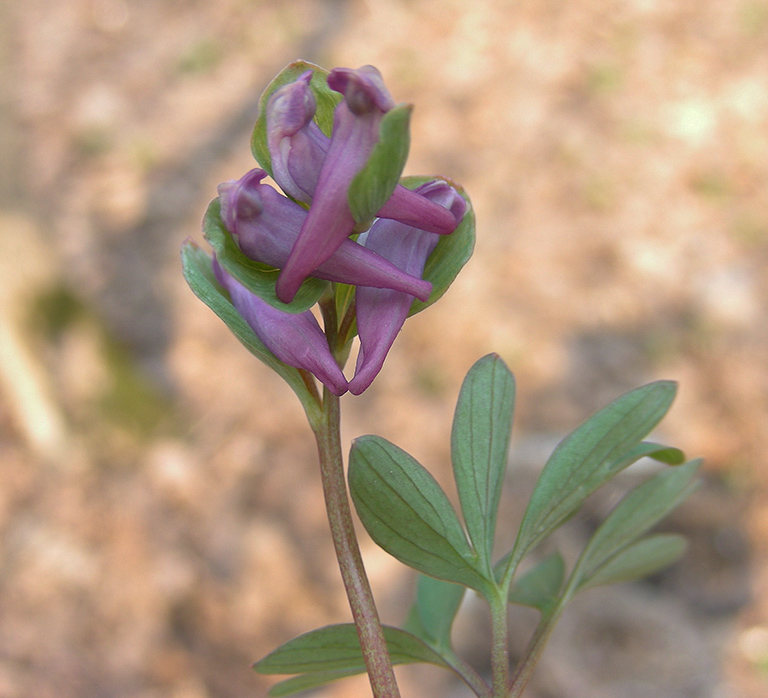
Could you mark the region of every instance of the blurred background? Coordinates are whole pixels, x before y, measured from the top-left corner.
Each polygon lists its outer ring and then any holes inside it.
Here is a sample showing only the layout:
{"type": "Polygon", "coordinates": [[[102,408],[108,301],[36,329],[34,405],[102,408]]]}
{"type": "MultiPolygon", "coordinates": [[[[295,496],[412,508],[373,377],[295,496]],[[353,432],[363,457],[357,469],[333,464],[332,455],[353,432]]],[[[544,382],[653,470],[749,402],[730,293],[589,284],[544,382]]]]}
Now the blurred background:
{"type": "MultiPolygon", "coordinates": [[[[690,536],[691,548],[683,562],[647,582],[588,592],[566,613],[528,691],[530,698],[748,698],[768,695],[768,469],[768,2],[764,0],[519,0],[218,0],[29,0],[0,7],[0,698],[223,698],[265,695],[273,680],[252,673],[250,663],[298,632],[350,618],[326,528],[311,432],[291,391],[246,352],[182,281],[178,251],[187,235],[201,242],[200,219],[218,184],[254,167],[248,145],[259,93],[275,73],[297,57],[332,66],[378,65],[396,101],[415,102],[408,174],[445,174],[464,184],[473,199],[478,221],[477,253],[442,302],[407,323],[376,383],[362,396],[343,400],[345,440],[370,432],[386,436],[419,458],[452,494],[447,448],[453,407],[464,372],[484,353],[500,352],[518,378],[518,405],[499,545],[509,545],[527,492],[553,445],[586,416],[626,390],[659,377],[680,380],[680,395],[657,437],[706,459],[705,485],[665,526],[690,536]]],[[[413,577],[362,535],[362,545],[385,621],[401,623],[413,592],[413,577]]],[[[481,671],[487,670],[487,616],[479,601],[469,597],[457,621],[457,645],[481,671]]],[[[402,670],[403,697],[469,695],[440,670],[402,670]]],[[[558,539],[566,555],[574,555],[619,490],[599,495],[558,539]]],[[[368,696],[362,676],[317,692],[323,698],[368,696]]],[[[522,612],[513,618],[514,647],[521,648],[534,618],[522,612]]]]}

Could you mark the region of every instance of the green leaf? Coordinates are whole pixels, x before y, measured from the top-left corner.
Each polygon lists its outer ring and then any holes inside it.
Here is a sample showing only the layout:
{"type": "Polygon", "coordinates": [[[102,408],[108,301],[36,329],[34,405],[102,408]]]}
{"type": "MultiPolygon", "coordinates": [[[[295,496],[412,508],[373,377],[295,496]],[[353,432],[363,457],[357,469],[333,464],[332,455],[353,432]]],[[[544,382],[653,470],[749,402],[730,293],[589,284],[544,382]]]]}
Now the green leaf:
{"type": "Polygon", "coordinates": [[[478,557],[472,552],[457,516],[446,496],[431,474],[406,452],[382,438],[375,436],[363,436],[353,441],[349,464],[349,482],[351,495],[361,521],[375,542],[385,550],[405,564],[428,575],[467,586],[482,592],[487,589],[489,583],[480,570],[478,557]]]}
{"type": "Polygon", "coordinates": [[[465,593],[465,587],[424,575],[418,576],[416,600],[409,619],[409,624],[404,628],[434,646],[446,648],[451,648],[451,628],[465,593]]]}
{"type": "Polygon", "coordinates": [[[209,255],[189,240],[182,248],[182,261],[184,277],[195,295],[207,305],[227,326],[244,346],[255,356],[275,371],[284,379],[297,395],[308,414],[315,414],[318,409],[317,403],[307,388],[298,370],[277,359],[261,341],[233,306],[225,290],[220,287],[214,276],[209,255]]]}
{"type": "Polygon", "coordinates": [[[270,688],[268,695],[274,698],[279,698],[322,686],[335,681],[365,672],[365,669],[353,668],[355,669],[314,672],[302,674],[280,682],[270,688]]]}
{"type": "Polygon", "coordinates": [[[364,167],[356,174],[349,187],[347,196],[351,213],[357,223],[370,224],[380,209],[391,196],[400,178],[408,156],[410,140],[409,128],[412,105],[399,105],[385,113],[380,124],[380,137],[364,167]]]}
{"type": "Polygon", "coordinates": [[[677,466],[685,463],[685,455],[682,450],[676,448],[649,442],[643,441],[627,453],[625,457],[627,464],[631,464],[644,457],[647,457],[662,463],[673,466],[677,466]]]}
{"type": "Polygon", "coordinates": [[[579,585],[579,579],[586,581],[595,574],[600,567],[635,541],[666,516],[697,487],[693,480],[700,461],[692,461],[685,465],[659,473],[630,491],[613,510],[597,530],[585,548],[577,564],[574,582],[579,585]]]}
{"type": "Polygon", "coordinates": [[[654,428],[668,410],[675,396],[676,384],[670,381],[658,381],[634,390],[620,397],[591,417],[558,445],[540,475],[522,521],[509,568],[513,568],[526,553],[577,511],[587,497],[620,471],[642,456],[669,453],[665,447],[659,448],[654,445],[639,445],[640,440],[654,428]]]}
{"type": "MultiPolygon", "coordinates": [[[[363,673],[366,669],[356,629],[352,623],[328,626],[306,633],[287,642],[253,665],[254,670],[262,674],[302,674],[275,685],[270,691],[270,695],[283,696],[356,674],[363,673]]],[[[445,667],[449,666],[440,655],[412,634],[394,627],[384,626],[383,630],[392,664],[429,663],[445,667]]]]}
{"type": "Polygon", "coordinates": [[[414,300],[409,311],[409,316],[415,315],[430,306],[442,297],[471,257],[474,249],[475,239],[475,216],[469,197],[462,187],[446,178],[438,177],[420,176],[416,177],[404,177],[400,183],[407,188],[414,189],[422,184],[440,179],[449,183],[463,197],[467,204],[467,211],[457,228],[450,235],[440,235],[437,245],[427,260],[422,277],[433,284],[433,289],[427,301],[414,300]]]}
{"type": "Polygon", "coordinates": [[[267,143],[266,109],[270,98],[275,91],[286,84],[296,81],[302,74],[309,70],[313,71],[310,86],[315,96],[317,103],[317,108],[314,120],[326,135],[331,136],[335,106],[342,100],[342,95],[330,89],[327,85],[326,79],[329,71],[306,61],[297,61],[290,64],[279,73],[270,83],[261,95],[259,103],[259,113],[254,128],[251,140],[251,149],[255,158],[262,168],[271,176],[273,175],[271,159],[267,143]]]}
{"type": "Polygon", "coordinates": [[[285,312],[300,313],[312,307],[328,287],[328,282],[310,277],[303,283],[293,301],[288,304],[281,302],[275,294],[275,284],[280,271],[251,259],[244,254],[237,245],[221,219],[220,203],[217,197],[210,203],[205,215],[203,223],[204,236],[213,249],[221,266],[250,291],[274,307],[285,312]]]}
{"type": "Polygon", "coordinates": [[[582,591],[596,586],[637,580],[661,570],[677,561],[686,552],[687,542],[683,536],[675,534],[658,534],[638,540],[625,548],[599,568],[590,577],[583,579],[577,590],[582,591]]]}
{"type": "Polygon", "coordinates": [[[500,494],[506,469],[515,396],[514,378],[499,355],[490,354],[477,361],[468,373],[463,383],[458,400],[451,435],[451,455],[454,474],[464,519],[471,540],[477,552],[490,570],[493,542],[500,494]]]}
{"type": "Polygon", "coordinates": [[[554,605],[558,598],[565,577],[565,563],[559,552],[554,552],[546,557],[520,577],[511,587],[508,598],[510,603],[533,607],[545,612],[554,605]]]}

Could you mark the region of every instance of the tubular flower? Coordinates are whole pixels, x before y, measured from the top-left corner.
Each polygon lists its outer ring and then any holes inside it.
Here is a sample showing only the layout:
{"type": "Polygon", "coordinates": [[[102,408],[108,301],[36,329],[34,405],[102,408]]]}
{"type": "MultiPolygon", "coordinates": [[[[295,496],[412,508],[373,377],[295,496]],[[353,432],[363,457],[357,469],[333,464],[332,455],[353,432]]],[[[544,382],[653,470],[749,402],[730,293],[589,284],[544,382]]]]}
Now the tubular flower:
{"type": "Polygon", "coordinates": [[[330,138],[324,134],[313,120],[316,109],[316,100],[309,85],[312,75],[312,71],[307,71],[294,82],[281,87],[272,96],[267,107],[267,143],[271,159],[274,179],[285,192],[296,200],[309,204],[316,190],[321,168],[329,148],[330,138]]]}
{"type": "MultiPolygon", "coordinates": [[[[310,87],[311,71],[307,71],[295,81],[280,88],[272,96],[267,108],[267,140],[272,164],[274,181],[290,196],[307,204],[311,203],[318,185],[322,166],[330,147],[331,139],[322,132],[313,119],[316,109],[316,100],[310,87]]],[[[439,234],[451,234],[458,224],[449,211],[401,185],[397,185],[393,194],[378,213],[379,217],[394,219],[420,229],[439,234]]]]}
{"type": "MultiPolygon", "coordinates": [[[[387,354],[406,319],[413,300],[411,296],[397,291],[359,287],[356,291],[356,315],[360,346],[354,377],[349,383],[349,391],[358,395],[368,388],[381,369],[387,354]]],[[[366,247],[386,257],[406,273],[421,276],[426,262],[438,242],[440,236],[394,221],[379,218],[371,228],[365,241],[366,247]]],[[[421,195],[450,211],[457,220],[461,220],[466,210],[466,201],[445,181],[435,181],[423,185],[416,190],[421,195]]]]}
{"type": "Polygon", "coordinates": [[[380,124],[384,114],[395,105],[384,85],[379,72],[370,65],[357,70],[335,69],[328,76],[328,86],[342,93],[345,99],[336,107],[333,132],[327,155],[324,160],[310,210],[290,255],[277,281],[276,290],[279,299],[290,303],[305,278],[332,254],[354,230],[355,222],[348,203],[347,192],[353,179],[366,163],[379,138],[380,124]]]}
{"type": "Polygon", "coordinates": [[[234,307],[264,344],[278,359],[291,366],[309,371],[335,395],[341,396],[348,390],[348,384],[341,370],[332,355],[325,335],[311,311],[295,314],[278,310],[249,291],[225,271],[214,257],[213,269],[218,281],[229,293],[234,307]]]}
{"type": "MultiPolygon", "coordinates": [[[[218,188],[222,220],[242,251],[252,259],[280,268],[284,266],[308,213],[303,208],[260,181],[267,175],[263,170],[253,169],[239,180],[222,183],[218,188]]],[[[392,289],[426,300],[433,288],[430,283],[403,271],[375,252],[349,239],[344,239],[332,256],[312,272],[313,276],[329,281],[361,286],[392,289]]]]}

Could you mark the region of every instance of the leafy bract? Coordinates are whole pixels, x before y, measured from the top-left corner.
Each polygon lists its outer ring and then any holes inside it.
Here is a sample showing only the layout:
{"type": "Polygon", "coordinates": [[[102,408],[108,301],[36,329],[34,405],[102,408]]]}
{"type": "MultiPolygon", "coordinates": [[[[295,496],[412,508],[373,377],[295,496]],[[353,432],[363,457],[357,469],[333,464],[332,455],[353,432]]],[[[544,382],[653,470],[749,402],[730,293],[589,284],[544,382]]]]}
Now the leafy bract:
{"type": "Polygon", "coordinates": [[[262,168],[272,176],[272,164],[267,142],[267,106],[273,93],[281,87],[289,83],[294,82],[303,74],[309,70],[313,71],[310,86],[316,99],[317,107],[314,119],[320,128],[326,135],[330,136],[333,124],[333,116],[336,105],[341,101],[343,95],[328,88],[326,79],[329,71],[306,61],[300,60],[290,64],[279,73],[270,83],[261,95],[259,102],[259,111],[251,139],[251,149],[255,158],[262,168]]]}
{"type": "Polygon", "coordinates": [[[477,552],[490,570],[491,557],[499,500],[506,468],[515,394],[514,378],[499,356],[492,354],[480,359],[468,372],[461,389],[455,413],[451,437],[451,455],[454,474],[464,519],[471,540],[477,552]]]}
{"type": "Polygon", "coordinates": [[[480,591],[487,588],[488,582],[481,570],[478,557],[472,551],[456,514],[446,496],[431,474],[405,451],[382,438],[368,435],[358,438],[352,444],[349,463],[349,483],[351,495],[361,521],[375,542],[385,550],[405,564],[428,575],[467,586],[480,591]]]}
{"type": "Polygon", "coordinates": [[[365,165],[355,176],[351,183],[347,194],[350,210],[356,222],[368,224],[373,220],[376,214],[391,196],[398,183],[408,156],[410,141],[409,125],[412,108],[410,105],[399,105],[384,114],[380,127],[379,139],[365,165]]]}
{"type": "Polygon", "coordinates": [[[204,236],[213,249],[220,264],[226,271],[250,291],[274,307],[285,312],[298,313],[303,312],[313,306],[328,287],[328,282],[310,277],[302,285],[291,303],[285,304],[276,297],[275,284],[279,274],[279,270],[251,259],[242,252],[225,226],[221,218],[220,202],[217,197],[209,205],[204,218],[203,225],[204,236]]]}
{"type": "Polygon", "coordinates": [[[261,341],[231,303],[225,290],[220,287],[213,273],[210,256],[189,240],[182,248],[182,261],[184,277],[195,295],[219,316],[242,344],[255,356],[279,374],[297,394],[308,414],[316,414],[318,405],[308,389],[299,371],[277,359],[261,341]]]}
{"type": "Polygon", "coordinates": [[[473,253],[475,241],[475,217],[469,197],[462,187],[448,179],[442,177],[412,176],[401,179],[401,184],[409,189],[414,189],[421,185],[438,179],[448,182],[464,199],[467,204],[467,209],[462,220],[454,231],[448,235],[440,235],[437,245],[427,260],[422,277],[434,285],[428,301],[414,300],[409,311],[409,316],[415,315],[428,307],[441,298],[456,278],[473,253]]]}
{"type": "Polygon", "coordinates": [[[676,384],[670,381],[658,381],[634,390],[620,397],[590,418],[561,442],[550,457],[537,482],[523,518],[508,569],[512,569],[527,552],[577,511],[586,498],[621,470],[643,456],[658,457],[666,462],[680,452],[653,444],[641,445],[641,439],[653,429],[668,410],[676,392],[676,384]]]}

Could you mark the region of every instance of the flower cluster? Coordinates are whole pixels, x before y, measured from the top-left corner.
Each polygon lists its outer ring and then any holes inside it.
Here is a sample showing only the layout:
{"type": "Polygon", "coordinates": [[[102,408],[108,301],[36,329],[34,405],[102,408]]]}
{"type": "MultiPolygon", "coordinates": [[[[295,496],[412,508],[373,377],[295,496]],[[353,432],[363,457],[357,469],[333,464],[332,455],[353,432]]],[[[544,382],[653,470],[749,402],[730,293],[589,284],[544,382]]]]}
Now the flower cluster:
{"type": "Polygon", "coordinates": [[[253,169],[238,180],[225,182],[218,187],[221,224],[247,259],[280,270],[274,284],[272,301],[249,288],[216,257],[212,262],[217,281],[228,293],[233,306],[269,351],[286,365],[309,371],[335,394],[363,392],[375,378],[415,299],[428,302],[434,286],[424,275],[425,265],[441,238],[454,232],[468,213],[468,203],[455,186],[443,179],[428,179],[409,189],[398,182],[408,149],[407,118],[411,107],[395,105],[377,69],[369,65],[357,70],[338,68],[325,75],[324,86],[334,105],[330,136],[318,124],[318,98],[311,68],[267,93],[262,112],[265,151],[259,161],[266,169],[253,169]],[[355,287],[355,299],[342,310],[353,314],[361,346],[353,378],[348,382],[338,363],[338,354],[310,309],[292,313],[290,304],[308,277],[355,287]],[[270,174],[282,192],[263,181],[270,174]],[[396,129],[406,116],[405,132],[396,129]],[[395,128],[385,125],[388,113],[395,128]]]}

